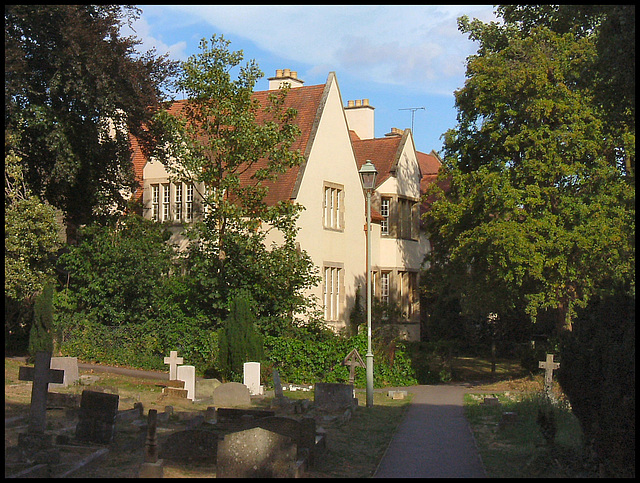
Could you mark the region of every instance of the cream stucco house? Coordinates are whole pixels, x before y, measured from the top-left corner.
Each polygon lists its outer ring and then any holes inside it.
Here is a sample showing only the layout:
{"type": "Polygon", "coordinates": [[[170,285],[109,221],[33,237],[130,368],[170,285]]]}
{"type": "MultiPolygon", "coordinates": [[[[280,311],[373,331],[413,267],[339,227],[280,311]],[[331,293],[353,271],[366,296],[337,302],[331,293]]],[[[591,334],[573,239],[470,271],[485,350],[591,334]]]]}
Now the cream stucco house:
{"type": "MultiPolygon", "coordinates": [[[[270,184],[266,202],[273,203],[283,200],[291,200],[305,207],[299,219],[298,243],[309,255],[320,271],[323,282],[309,292],[324,308],[325,320],[336,329],[345,327],[352,309],[357,289],[366,294],[366,197],[363,191],[358,170],[368,159],[373,162],[379,172],[373,197],[372,252],[371,261],[375,295],[383,301],[399,302],[407,322],[399,328],[406,338],[417,341],[420,337],[420,313],[418,291],[419,270],[430,245],[420,226],[420,194],[440,165],[437,155],[416,152],[410,129],[402,131],[394,129],[383,138],[374,139],[374,109],[367,99],[343,102],[335,73],[330,72],[324,85],[305,86],[293,70],[284,69],[276,71],[276,76],[269,79],[269,91],[254,92],[255,99],[264,100],[271,90],[278,89],[284,81],[291,85],[286,104],[298,110],[296,121],[303,133],[293,147],[304,154],[305,163],[286,172],[270,184]]],[[[133,139],[133,162],[141,188],[140,193],[144,217],[171,222],[177,238],[183,225],[191,221],[201,208],[194,187],[187,184],[170,182],[168,173],[160,162],[145,158],[133,139]]],[[[268,242],[279,242],[276,232],[268,242]]]]}

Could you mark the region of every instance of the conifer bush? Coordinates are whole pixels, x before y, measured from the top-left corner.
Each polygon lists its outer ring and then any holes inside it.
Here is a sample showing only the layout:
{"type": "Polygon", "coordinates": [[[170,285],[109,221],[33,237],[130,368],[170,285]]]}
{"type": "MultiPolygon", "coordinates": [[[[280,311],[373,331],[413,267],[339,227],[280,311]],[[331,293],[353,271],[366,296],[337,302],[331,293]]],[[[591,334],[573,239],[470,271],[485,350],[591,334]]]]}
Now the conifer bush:
{"type": "Polygon", "coordinates": [[[558,380],[569,400],[573,411],[581,424],[587,449],[591,450],[607,475],[615,477],[635,476],[635,297],[624,294],[617,294],[596,300],[579,313],[571,333],[566,334],[561,346],[561,365],[558,371],[558,380]]]}

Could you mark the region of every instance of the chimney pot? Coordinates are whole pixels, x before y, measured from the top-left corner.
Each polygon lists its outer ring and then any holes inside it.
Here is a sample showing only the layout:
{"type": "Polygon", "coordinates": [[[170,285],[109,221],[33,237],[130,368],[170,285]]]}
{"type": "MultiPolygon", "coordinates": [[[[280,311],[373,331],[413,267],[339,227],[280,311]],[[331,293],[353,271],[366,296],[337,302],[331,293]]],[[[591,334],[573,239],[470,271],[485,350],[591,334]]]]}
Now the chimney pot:
{"type": "Polygon", "coordinates": [[[363,99],[362,101],[362,105],[364,106],[368,106],[369,104],[369,99],[363,99]]]}
{"type": "Polygon", "coordinates": [[[354,101],[352,100],[348,100],[348,107],[353,107],[354,105],[354,101]]]}
{"type": "Polygon", "coordinates": [[[295,79],[297,79],[297,71],[291,71],[291,77],[295,79]]]}
{"type": "Polygon", "coordinates": [[[355,106],[357,107],[361,106],[361,100],[357,99],[359,100],[355,100],[355,106]]]}
{"type": "Polygon", "coordinates": [[[284,73],[283,71],[284,77],[290,77],[290,69],[284,69],[284,73]]]}
{"type": "Polygon", "coordinates": [[[283,73],[282,69],[277,69],[276,72],[276,77],[282,77],[283,73]]]}

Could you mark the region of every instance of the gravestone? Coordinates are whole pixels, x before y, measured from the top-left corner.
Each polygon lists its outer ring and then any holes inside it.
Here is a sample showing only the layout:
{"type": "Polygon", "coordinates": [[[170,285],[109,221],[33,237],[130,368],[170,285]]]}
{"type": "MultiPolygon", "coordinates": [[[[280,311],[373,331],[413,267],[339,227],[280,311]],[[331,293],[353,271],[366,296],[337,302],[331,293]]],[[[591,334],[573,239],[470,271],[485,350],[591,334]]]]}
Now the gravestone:
{"type": "Polygon", "coordinates": [[[157,438],[156,434],[157,426],[157,409],[150,409],[148,413],[147,436],[145,446],[145,452],[144,461],[139,471],[139,478],[163,478],[163,460],[158,458],[157,438]]]}
{"type": "Polygon", "coordinates": [[[228,383],[224,383],[217,387],[213,392],[213,402],[216,407],[239,407],[250,406],[251,404],[250,394],[248,389],[244,384],[233,382],[228,383]]]}
{"type": "Polygon", "coordinates": [[[297,447],[297,460],[306,456],[310,464],[313,464],[315,442],[316,438],[316,422],[314,417],[303,417],[300,421],[287,417],[275,416],[259,419],[255,422],[255,426],[286,436],[290,437],[297,447]]]}
{"type": "Polygon", "coordinates": [[[212,431],[200,429],[189,429],[175,432],[168,437],[163,444],[159,456],[165,460],[180,462],[185,462],[194,461],[215,463],[219,438],[218,434],[212,431]]]}
{"type": "Polygon", "coordinates": [[[31,397],[30,415],[27,433],[23,433],[19,435],[19,444],[23,446],[42,447],[50,446],[52,438],[44,434],[46,427],[46,414],[48,387],[48,383],[62,383],[64,379],[64,370],[50,369],[51,352],[37,352],[36,354],[34,367],[29,367],[23,366],[19,368],[19,380],[33,381],[31,397]]]}
{"type": "Polygon", "coordinates": [[[279,371],[276,369],[273,370],[274,390],[275,396],[277,399],[281,399],[284,397],[283,392],[283,390],[280,378],[279,371]]]}
{"type": "Polygon", "coordinates": [[[222,384],[218,379],[212,378],[214,379],[196,379],[196,393],[199,399],[208,398],[213,398],[213,391],[222,384]]]}
{"type": "Polygon", "coordinates": [[[263,477],[294,477],[296,469],[297,448],[292,438],[258,427],[225,435],[223,440],[218,442],[217,455],[217,478],[240,477],[250,478],[263,477]]]}
{"type": "Polygon", "coordinates": [[[325,383],[315,383],[314,403],[316,408],[321,410],[330,411],[337,411],[354,407],[353,384],[325,383]]]}
{"type": "Polygon", "coordinates": [[[177,374],[177,366],[183,363],[183,358],[177,356],[177,351],[170,351],[170,357],[164,357],[164,364],[168,364],[170,369],[169,374],[169,380],[176,380],[177,374]]]}
{"type": "Polygon", "coordinates": [[[82,394],[78,423],[76,427],[76,440],[100,444],[108,444],[112,441],[115,434],[115,424],[118,411],[119,397],[117,394],[113,394],[84,390],[82,394]]]}
{"type": "Polygon", "coordinates": [[[191,400],[195,400],[196,396],[195,383],[196,378],[195,373],[195,366],[189,365],[177,366],[177,372],[176,379],[184,382],[184,388],[187,392],[186,398],[191,400]]]}
{"type": "Polygon", "coordinates": [[[539,361],[539,368],[545,369],[545,376],[544,391],[547,396],[551,395],[552,390],[553,376],[553,370],[560,368],[560,363],[553,362],[554,354],[546,354],[546,361],[539,361]]]}
{"type": "Polygon", "coordinates": [[[64,379],[62,384],[52,383],[49,387],[49,389],[56,389],[70,386],[76,383],[79,379],[79,375],[77,357],[52,357],[50,367],[53,369],[57,369],[64,370],[64,379]]]}
{"type": "Polygon", "coordinates": [[[243,366],[243,379],[244,385],[248,387],[250,395],[263,395],[263,388],[260,384],[260,362],[246,362],[243,366]]]}
{"type": "Polygon", "coordinates": [[[354,385],[355,377],[355,367],[367,368],[365,364],[357,350],[358,349],[353,349],[345,358],[341,364],[349,367],[349,383],[354,385]]]}

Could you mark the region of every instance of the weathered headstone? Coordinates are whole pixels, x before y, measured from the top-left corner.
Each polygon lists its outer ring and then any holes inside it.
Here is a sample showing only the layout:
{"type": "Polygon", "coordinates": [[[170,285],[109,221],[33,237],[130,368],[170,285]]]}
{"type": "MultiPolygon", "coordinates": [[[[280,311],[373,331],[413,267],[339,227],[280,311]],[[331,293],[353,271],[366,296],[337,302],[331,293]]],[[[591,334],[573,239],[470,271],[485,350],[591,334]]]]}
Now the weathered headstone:
{"type": "Polygon", "coordinates": [[[248,388],[244,384],[233,382],[221,384],[213,392],[213,402],[216,407],[243,407],[252,405],[248,388]]]}
{"type": "Polygon", "coordinates": [[[232,477],[295,477],[295,466],[297,454],[296,445],[291,438],[259,427],[253,428],[225,435],[224,439],[218,442],[217,457],[217,478],[232,477]]]}
{"type": "Polygon", "coordinates": [[[314,403],[316,408],[327,411],[336,411],[354,407],[353,384],[325,383],[315,383],[314,403]]]}
{"type": "Polygon", "coordinates": [[[355,367],[367,368],[365,364],[357,350],[358,349],[353,349],[345,358],[342,363],[342,365],[349,366],[349,383],[354,385],[355,377],[355,367]]]}
{"type": "Polygon", "coordinates": [[[554,355],[552,354],[546,354],[546,361],[539,361],[539,368],[545,369],[545,380],[544,386],[545,394],[550,395],[552,391],[553,375],[553,370],[558,369],[561,364],[553,361],[554,355]]]}
{"type": "Polygon", "coordinates": [[[157,438],[156,434],[157,426],[157,409],[150,409],[148,413],[147,436],[145,446],[145,454],[144,461],[139,471],[139,478],[163,478],[163,460],[158,458],[157,438]]]}
{"type": "Polygon", "coordinates": [[[215,462],[218,444],[218,434],[212,431],[200,429],[191,429],[175,432],[168,437],[163,444],[159,456],[165,460],[180,462],[196,461],[203,462],[215,462]]]}
{"type": "Polygon", "coordinates": [[[177,367],[177,372],[176,379],[184,382],[184,388],[187,392],[187,399],[195,400],[196,396],[195,383],[196,379],[195,372],[195,366],[189,365],[183,365],[177,367]]]}
{"type": "Polygon", "coordinates": [[[304,417],[299,421],[293,418],[276,416],[258,419],[255,423],[255,426],[292,438],[292,440],[297,446],[297,458],[307,457],[310,464],[313,464],[314,451],[316,436],[316,422],[314,417],[304,417]]]}
{"type": "Polygon", "coordinates": [[[64,370],[50,369],[51,352],[37,352],[36,354],[34,367],[29,367],[23,366],[19,368],[19,380],[33,381],[31,397],[30,414],[29,422],[27,433],[19,434],[19,444],[29,446],[49,446],[53,439],[45,437],[47,397],[49,383],[62,383],[64,379],[64,370]]]}
{"type": "Polygon", "coordinates": [[[82,394],[78,423],[76,427],[76,434],[75,436],[77,440],[101,444],[107,444],[111,442],[115,434],[115,423],[118,410],[119,396],[115,394],[104,393],[84,390],[82,394]]]}
{"type": "Polygon", "coordinates": [[[283,392],[283,390],[280,378],[279,371],[276,369],[273,370],[274,390],[275,396],[278,400],[284,397],[283,392]]]}
{"type": "Polygon", "coordinates": [[[260,384],[260,362],[246,362],[243,366],[243,372],[244,370],[243,379],[244,385],[248,387],[250,395],[263,395],[263,388],[260,384]]]}
{"type": "Polygon", "coordinates": [[[177,374],[177,366],[183,363],[183,358],[177,356],[177,351],[170,351],[170,357],[164,357],[164,364],[168,364],[170,369],[169,374],[169,380],[176,380],[177,374]]]}
{"type": "Polygon", "coordinates": [[[212,378],[214,379],[196,379],[196,392],[198,399],[209,398],[213,398],[213,391],[222,384],[218,379],[212,378]]]}
{"type": "Polygon", "coordinates": [[[62,384],[52,383],[49,387],[49,389],[56,389],[73,385],[79,380],[79,375],[77,357],[52,357],[50,365],[51,369],[57,369],[64,370],[64,379],[62,384]]]}

